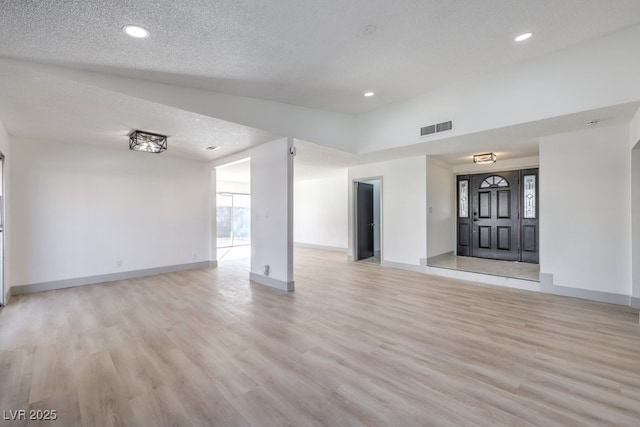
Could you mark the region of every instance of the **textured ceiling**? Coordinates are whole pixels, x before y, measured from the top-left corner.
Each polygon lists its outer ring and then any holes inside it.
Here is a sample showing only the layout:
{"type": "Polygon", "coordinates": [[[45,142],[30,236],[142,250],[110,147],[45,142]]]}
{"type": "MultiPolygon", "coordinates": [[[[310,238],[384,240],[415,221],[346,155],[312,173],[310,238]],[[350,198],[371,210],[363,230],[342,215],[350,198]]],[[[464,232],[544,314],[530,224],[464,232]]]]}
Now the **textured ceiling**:
{"type": "Polygon", "coordinates": [[[408,0],[393,2],[386,0],[272,0],[268,1],[204,0],[159,1],[155,0],[51,0],[29,1],[0,0],[0,55],[202,88],[341,112],[359,113],[419,94],[440,86],[564,48],[640,22],[640,0],[408,0]],[[122,26],[131,23],[142,25],[152,32],[148,39],[130,39],[121,30],[122,26]],[[535,31],[536,37],[522,44],[515,44],[512,37],[524,31],[535,31]],[[364,90],[374,90],[378,94],[369,100],[361,97],[364,90]],[[377,31],[368,35],[361,30],[366,25],[377,25],[377,31]]]}
{"type": "MultiPolygon", "coordinates": [[[[341,112],[357,114],[415,96],[441,86],[569,47],[640,22],[640,0],[409,0],[394,2],[386,0],[315,1],[303,0],[237,1],[184,0],[176,2],[152,0],[50,0],[28,1],[0,0],[0,56],[211,90],[341,112]],[[139,24],[152,31],[148,39],[131,39],[120,30],[127,24],[139,24]],[[534,39],[516,45],[512,37],[524,31],[535,31],[534,39]],[[361,94],[367,90],[376,90],[376,96],[366,100],[361,94]],[[361,29],[372,24],[378,29],[370,35],[361,29]]],[[[12,135],[127,149],[126,135],[134,127],[169,135],[169,155],[208,161],[281,137],[279,135],[81,84],[33,71],[27,62],[0,61],[0,118],[12,135]],[[210,153],[201,149],[210,144],[224,147],[210,153]]],[[[554,123],[533,124],[529,127],[437,142],[428,147],[419,145],[361,156],[356,156],[297,140],[296,178],[322,176],[350,165],[420,154],[431,154],[454,164],[463,162],[475,150],[501,150],[502,158],[536,155],[536,138],[551,129],[564,130],[581,125],[582,116],[575,123],[566,118],[554,123]]]]}
{"type": "Polygon", "coordinates": [[[277,138],[277,135],[238,124],[209,117],[80,84],[32,71],[28,67],[10,65],[0,62],[0,116],[10,135],[128,150],[128,135],[131,130],[137,129],[168,135],[168,155],[203,161],[213,160],[277,138]],[[222,146],[218,151],[204,151],[207,145],[222,146]]]}

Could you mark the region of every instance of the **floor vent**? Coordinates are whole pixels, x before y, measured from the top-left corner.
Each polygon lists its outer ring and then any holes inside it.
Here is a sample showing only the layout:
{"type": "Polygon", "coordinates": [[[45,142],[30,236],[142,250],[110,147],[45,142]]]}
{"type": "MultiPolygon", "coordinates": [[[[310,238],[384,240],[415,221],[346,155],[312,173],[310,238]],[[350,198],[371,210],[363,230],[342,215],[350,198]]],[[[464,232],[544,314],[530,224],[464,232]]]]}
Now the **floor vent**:
{"type": "Polygon", "coordinates": [[[452,130],[452,121],[448,121],[430,125],[420,128],[420,136],[426,136],[441,132],[448,131],[452,130]]]}

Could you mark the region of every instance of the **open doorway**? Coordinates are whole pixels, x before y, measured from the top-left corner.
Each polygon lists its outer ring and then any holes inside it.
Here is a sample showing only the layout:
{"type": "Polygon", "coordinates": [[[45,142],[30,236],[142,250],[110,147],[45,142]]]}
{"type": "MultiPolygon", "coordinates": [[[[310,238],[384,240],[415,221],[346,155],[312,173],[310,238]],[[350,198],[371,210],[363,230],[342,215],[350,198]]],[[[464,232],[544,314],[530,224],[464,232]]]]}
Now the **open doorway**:
{"type": "Polygon", "coordinates": [[[216,168],[216,222],[217,262],[234,260],[242,260],[249,261],[251,254],[251,201],[250,178],[250,159],[243,160],[224,165],[216,168]]]}
{"type": "Polygon", "coordinates": [[[217,224],[217,248],[223,248],[247,245],[251,244],[250,221],[251,217],[250,208],[250,194],[218,192],[216,196],[216,204],[217,210],[216,214],[217,224]]]}
{"type": "Polygon", "coordinates": [[[382,248],[381,239],[381,178],[369,178],[371,179],[358,180],[354,181],[355,205],[354,211],[355,215],[354,221],[355,227],[355,260],[380,264],[382,248]]]}

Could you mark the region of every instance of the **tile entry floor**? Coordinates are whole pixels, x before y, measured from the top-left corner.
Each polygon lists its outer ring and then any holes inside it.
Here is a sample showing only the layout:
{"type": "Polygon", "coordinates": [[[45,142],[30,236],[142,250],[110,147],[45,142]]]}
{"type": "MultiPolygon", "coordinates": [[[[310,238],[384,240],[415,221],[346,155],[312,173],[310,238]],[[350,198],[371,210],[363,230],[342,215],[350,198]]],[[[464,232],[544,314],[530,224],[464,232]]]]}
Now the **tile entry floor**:
{"type": "Polygon", "coordinates": [[[469,272],[521,279],[539,282],[539,264],[535,264],[520,262],[496,260],[470,257],[460,256],[456,256],[451,253],[448,253],[429,258],[427,261],[427,266],[469,272]]]}

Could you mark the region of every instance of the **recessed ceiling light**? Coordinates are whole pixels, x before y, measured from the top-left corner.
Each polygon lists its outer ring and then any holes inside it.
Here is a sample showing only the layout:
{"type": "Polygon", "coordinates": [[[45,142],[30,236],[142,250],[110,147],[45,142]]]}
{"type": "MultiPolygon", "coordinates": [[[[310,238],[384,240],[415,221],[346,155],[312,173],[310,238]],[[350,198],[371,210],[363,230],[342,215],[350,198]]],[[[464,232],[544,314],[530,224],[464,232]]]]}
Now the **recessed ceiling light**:
{"type": "Polygon", "coordinates": [[[221,148],[220,146],[209,145],[205,147],[204,146],[204,150],[209,151],[213,151],[217,150],[221,148]]]}
{"type": "Polygon", "coordinates": [[[514,40],[517,42],[521,42],[526,40],[532,37],[534,33],[530,32],[526,32],[517,36],[514,40]]]}
{"type": "Polygon", "coordinates": [[[366,97],[372,97],[376,94],[372,91],[369,91],[362,94],[366,97]]]}
{"type": "Polygon", "coordinates": [[[127,25],[123,27],[123,31],[128,35],[135,38],[145,38],[149,36],[149,31],[139,26],[135,25],[127,25]]]}

